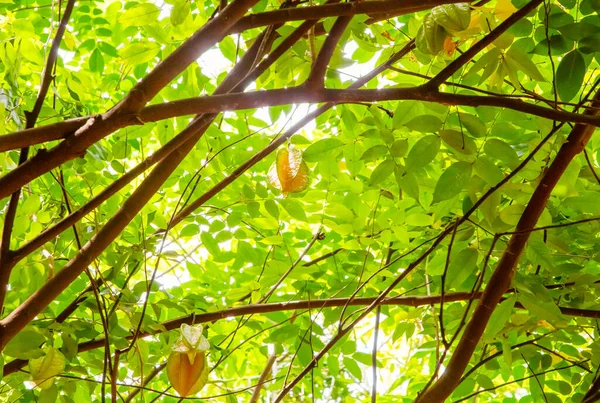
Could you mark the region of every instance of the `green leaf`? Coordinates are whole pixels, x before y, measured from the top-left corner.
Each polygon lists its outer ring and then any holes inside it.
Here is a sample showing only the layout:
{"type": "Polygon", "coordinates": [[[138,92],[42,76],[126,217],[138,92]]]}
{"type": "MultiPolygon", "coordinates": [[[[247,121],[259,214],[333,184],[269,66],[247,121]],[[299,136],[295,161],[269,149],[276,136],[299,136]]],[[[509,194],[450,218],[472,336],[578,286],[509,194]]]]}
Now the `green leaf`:
{"type": "Polygon", "coordinates": [[[279,217],[279,210],[277,204],[274,200],[268,200],[264,201],[264,204],[265,208],[270,215],[276,219],[280,218],[279,217]]]}
{"type": "Polygon", "coordinates": [[[575,41],[579,41],[584,38],[600,33],[600,27],[596,25],[588,23],[582,22],[573,23],[567,24],[557,28],[560,33],[566,38],[571,39],[575,41]]]}
{"type": "Polygon", "coordinates": [[[9,341],[3,351],[4,354],[15,358],[26,359],[38,357],[42,354],[41,346],[47,339],[41,334],[34,330],[29,330],[27,329],[22,331],[9,341]]]}
{"type": "Polygon", "coordinates": [[[437,183],[434,191],[433,200],[434,203],[449,199],[459,194],[470,180],[472,172],[472,165],[467,162],[458,162],[451,165],[451,166],[444,170],[437,183]]]}
{"type": "Polygon", "coordinates": [[[527,243],[527,255],[533,262],[537,264],[542,265],[543,268],[548,269],[554,267],[554,262],[548,245],[544,243],[542,234],[540,232],[532,233],[527,243]]]}
{"type": "Polygon", "coordinates": [[[43,389],[40,392],[38,403],[54,403],[59,400],[58,399],[58,395],[59,391],[57,386],[54,383],[51,387],[43,389]]]}
{"type": "Polygon", "coordinates": [[[487,129],[484,123],[477,116],[465,113],[459,113],[460,124],[464,126],[470,134],[477,138],[486,136],[487,129]]]}
{"type": "Polygon", "coordinates": [[[379,159],[383,157],[388,154],[388,149],[386,146],[382,145],[375,145],[366,150],[362,155],[360,159],[362,160],[369,161],[373,161],[379,159]]]}
{"type": "Polygon", "coordinates": [[[486,389],[494,389],[494,384],[492,380],[487,376],[484,374],[480,374],[478,375],[477,376],[477,382],[480,386],[481,388],[486,389]]]}
{"type": "Polygon", "coordinates": [[[103,41],[101,41],[97,43],[98,48],[104,53],[112,57],[118,57],[119,55],[117,49],[113,46],[103,41]]]}
{"type": "Polygon", "coordinates": [[[137,43],[131,44],[127,46],[120,51],[120,55],[127,64],[133,65],[137,65],[143,63],[148,62],[154,59],[160,50],[160,45],[154,42],[150,42],[148,43],[137,43]]]}
{"type": "Polygon", "coordinates": [[[394,129],[399,127],[412,118],[420,115],[424,109],[421,102],[411,100],[405,101],[400,101],[394,112],[393,123],[394,129]]]}
{"type": "Polygon", "coordinates": [[[511,46],[511,47],[505,55],[510,58],[516,62],[516,66],[528,76],[532,79],[538,81],[546,81],[542,74],[540,72],[535,64],[533,63],[528,55],[515,46],[511,46]]]}
{"type": "Polygon", "coordinates": [[[158,17],[160,13],[160,9],[155,5],[151,3],[142,3],[136,5],[129,9],[124,13],[117,19],[118,22],[126,26],[143,26],[157,21],[158,17]]]}
{"type": "Polygon", "coordinates": [[[509,145],[503,141],[498,139],[490,138],[492,139],[487,140],[484,146],[484,150],[487,155],[494,160],[499,160],[504,162],[508,164],[512,164],[517,163],[519,159],[517,154],[515,150],[509,145]]]}
{"type": "Polygon", "coordinates": [[[457,151],[463,154],[467,155],[471,155],[477,152],[477,147],[475,143],[471,138],[460,132],[456,130],[441,130],[439,133],[441,138],[448,146],[457,151]]]}
{"type": "Polygon", "coordinates": [[[442,127],[443,123],[438,117],[431,115],[423,115],[415,118],[406,123],[405,126],[411,130],[420,132],[425,133],[431,133],[439,131],[442,127]]]}
{"type": "Polygon", "coordinates": [[[424,167],[434,160],[439,150],[441,142],[440,138],[435,135],[430,135],[419,139],[415,145],[410,150],[406,160],[406,169],[410,170],[424,167]]]}
{"type": "Polygon", "coordinates": [[[469,3],[456,3],[454,4],[448,4],[437,6],[432,9],[431,14],[435,22],[449,31],[461,31],[467,29],[470,23],[471,17],[471,12],[469,3]]]}
{"type": "Polygon", "coordinates": [[[388,178],[394,171],[395,163],[391,160],[385,160],[378,165],[372,172],[370,177],[369,184],[373,186],[381,184],[384,180],[388,178]]]}
{"type": "Polygon", "coordinates": [[[405,139],[399,139],[401,140],[396,140],[392,145],[390,149],[390,152],[394,158],[401,158],[405,156],[407,151],[408,151],[408,141],[405,139]]]}
{"type": "Polygon", "coordinates": [[[580,89],[584,79],[586,69],[586,65],[582,55],[578,50],[574,50],[566,55],[559,63],[556,73],[556,85],[558,94],[561,100],[565,102],[569,102],[576,96],[580,89]]]}
{"type": "Polygon", "coordinates": [[[267,237],[265,237],[259,241],[267,245],[280,245],[284,243],[283,237],[280,235],[275,235],[267,237]]]}
{"type": "Polygon", "coordinates": [[[361,379],[362,381],[362,371],[360,367],[353,358],[349,357],[344,357],[343,362],[345,369],[356,378],[360,381],[361,379]]]}
{"type": "Polygon", "coordinates": [[[561,55],[566,53],[570,51],[573,47],[573,41],[568,40],[558,33],[557,35],[550,36],[550,41],[544,39],[537,44],[531,53],[547,57],[549,53],[548,44],[550,44],[550,49],[553,56],[561,55]]]}
{"type": "Polygon", "coordinates": [[[489,66],[495,68],[498,64],[502,55],[502,52],[500,48],[494,47],[487,52],[478,59],[476,61],[466,74],[465,77],[471,76],[475,74],[481,70],[485,69],[489,66]]]}
{"type": "Polygon", "coordinates": [[[181,237],[190,237],[198,235],[200,232],[200,227],[196,224],[187,224],[187,225],[183,227],[179,233],[180,238],[181,237]]]}
{"type": "Polygon", "coordinates": [[[443,27],[437,23],[436,23],[430,13],[424,17],[422,25],[419,29],[416,38],[416,47],[422,52],[428,54],[438,54],[443,48],[445,39],[447,35],[443,27]]]}
{"type": "Polygon", "coordinates": [[[578,50],[582,53],[589,54],[600,51],[600,33],[589,36],[582,39],[578,42],[578,50]]]}
{"type": "Polygon", "coordinates": [[[475,173],[487,182],[489,185],[494,186],[504,179],[504,175],[501,169],[496,166],[491,160],[484,156],[481,156],[475,160],[474,165],[475,173]]]}
{"type": "Polygon", "coordinates": [[[504,327],[505,324],[511,316],[517,297],[514,295],[501,302],[494,310],[490,318],[483,337],[487,342],[491,342],[496,336],[504,327]]]}
{"type": "Polygon", "coordinates": [[[413,214],[406,217],[406,224],[416,226],[429,226],[433,224],[433,217],[429,215],[425,214],[418,213],[414,214],[413,214]]]}
{"type": "Polygon", "coordinates": [[[202,244],[207,251],[212,255],[216,257],[218,257],[221,253],[221,251],[218,245],[218,244],[211,233],[205,231],[203,232],[202,232],[200,236],[202,243],[202,244]]]}
{"type": "Polygon", "coordinates": [[[396,175],[397,182],[402,192],[418,201],[419,201],[419,186],[414,174],[409,172],[402,176],[396,175]]]}
{"type": "Polygon", "coordinates": [[[546,320],[550,322],[555,322],[563,320],[563,316],[559,308],[553,301],[541,300],[533,295],[525,293],[518,293],[518,301],[539,320],[546,320]]]}
{"type": "Polygon", "coordinates": [[[579,212],[591,214],[596,215],[600,215],[600,203],[598,202],[600,199],[600,192],[585,192],[579,196],[569,197],[564,199],[563,205],[568,208],[573,209],[579,212]]]}
{"type": "Polygon", "coordinates": [[[102,73],[104,69],[104,59],[100,50],[95,48],[91,55],[89,61],[89,67],[91,71],[98,73],[102,73]]]}
{"type": "Polygon", "coordinates": [[[63,354],[55,348],[47,348],[45,351],[45,355],[41,357],[29,360],[29,368],[31,377],[36,386],[42,389],[50,388],[52,386],[54,379],[53,377],[61,373],[65,368],[66,360],[63,354]]]}
{"type": "Polygon", "coordinates": [[[502,210],[499,215],[501,220],[507,224],[514,226],[518,223],[521,217],[524,210],[525,210],[525,206],[521,204],[511,204],[502,210]]]}
{"type": "Polygon", "coordinates": [[[475,270],[478,257],[478,253],[476,249],[472,248],[467,248],[462,250],[461,250],[454,256],[452,256],[446,275],[446,287],[449,289],[459,287],[475,270]]]}
{"type": "Polygon", "coordinates": [[[318,162],[330,158],[340,150],[337,149],[345,144],[337,138],[325,138],[314,143],[309,146],[304,152],[303,157],[305,161],[310,162],[318,162]]]}
{"type": "Polygon", "coordinates": [[[175,26],[182,24],[190,13],[190,4],[186,1],[176,3],[171,11],[170,19],[172,24],[175,26]]]}
{"type": "Polygon", "coordinates": [[[291,199],[285,199],[278,201],[281,205],[286,211],[290,216],[297,220],[303,221],[307,221],[307,217],[302,204],[298,201],[291,199]]]}

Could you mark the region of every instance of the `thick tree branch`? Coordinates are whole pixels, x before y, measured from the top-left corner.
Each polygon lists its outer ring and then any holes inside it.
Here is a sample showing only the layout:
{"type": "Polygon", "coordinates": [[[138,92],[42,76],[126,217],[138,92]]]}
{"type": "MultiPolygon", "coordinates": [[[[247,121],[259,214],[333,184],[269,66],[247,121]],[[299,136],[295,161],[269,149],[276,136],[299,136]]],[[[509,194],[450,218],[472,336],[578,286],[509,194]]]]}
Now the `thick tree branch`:
{"type": "Polygon", "coordinates": [[[284,9],[260,13],[248,16],[241,19],[233,27],[230,33],[238,33],[253,28],[292,21],[316,20],[328,17],[350,16],[358,14],[378,14],[385,13],[389,16],[398,16],[404,14],[427,10],[439,5],[457,3],[462,1],[456,0],[375,0],[363,2],[360,1],[354,2],[303,7],[292,9],[284,9]]]}
{"type": "MultiPolygon", "coordinates": [[[[232,93],[184,99],[176,101],[148,106],[140,111],[139,116],[145,122],[153,122],[175,117],[197,114],[248,109],[297,103],[312,103],[329,102],[334,104],[407,100],[416,100],[443,103],[448,105],[471,106],[489,106],[505,108],[561,122],[582,123],[600,127],[600,117],[552,109],[521,100],[515,97],[466,95],[433,91],[429,91],[426,86],[407,88],[365,89],[367,90],[349,89],[319,89],[300,87],[243,93],[232,93]]],[[[257,73],[252,73],[248,78],[256,79],[257,73]]],[[[67,121],[70,128],[76,122],[67,121]]],[[[22,132],[16,132],[8,136],[15,136],[22,132]]],[[[244,80],[244,84],[248,83],[252,80],[244,80]]]]}
{"type": "Polygon", "coordinates": [[[407,100],[415,100],[442,103],[447,105],[468,106],[489,106],[505,108],[561,122],[582,123],[600,127],[600,117],[552,109],[527,102],[512,97],[468,95],[431,91],[423,87],[372,89],[318,89],[299,87],[242,93],[232,93],[202,97],[191,98],[163,104],[152,105],[141,111],[140,115],[149,121],[156,121],[177,116],[201,113],[212,113],[300,103],[320,103],[324,102],[333,104],[356,103],[407,100]]]}
{"type": "MultiPolygon", "coordinates": [[[[316,59],[311,68],[310,74],[304,84],[308,88],[318,90],[325,88],[325,77],[328,65],[344,32],[352,18],[352,16],[341,16],[343,17],[338,17],[330,31],[316,59]]],[[[356,4],[354,3],[344,3],[347,4],[356,4]]],[[[360,3],[364,5],[368,3],[360,3]]]]}
{"type": "MultiPolygon", "coordinates": [[[[509,288],[521,254],[524,249],[530,234],[530,230],[534,228],[546,205],[552,191],[566,169],[575,156],[582,152],[594,131],[595,127],[578,124],[573,128],[566,142],[562,145],[555,158],[547,170],[543,178],[535,190],[516,227],[516,233],[511,236],[509,243],[492,275],[478,304],[444,372],[436,382],[419,396],[416,402],[431,403],[443,402],[455,389],[478,343],[484,332],[490,317],[505,292],[509,288]]],[[[600,91],[594,97],[594,106],[600,105],[600,91]]]]}

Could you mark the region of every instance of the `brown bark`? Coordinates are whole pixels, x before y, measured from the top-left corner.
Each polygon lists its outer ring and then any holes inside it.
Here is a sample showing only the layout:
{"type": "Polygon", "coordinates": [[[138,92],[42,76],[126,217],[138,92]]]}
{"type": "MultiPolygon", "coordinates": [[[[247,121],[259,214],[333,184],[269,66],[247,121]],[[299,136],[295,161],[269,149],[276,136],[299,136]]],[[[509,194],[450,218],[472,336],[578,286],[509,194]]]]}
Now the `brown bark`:
{"type": "Polygon", "coordinates": [[[292,21],[312,20],[316,20],[328,17],[349,16],[359,14],[380,14],[385,12],[387,16],[399,16],[394,13],[399,11],[403,12],[411,13],[430,9],[438,5],[462,2],[458,0],[374,0],[365,2],[353,2],[303,7],[292,9],[283,9],[267,12],[260,13],[244,17],[232,28],[231,33],[238,33],[246,30],[263,26],[292,21]]]}
{"type": "MultiPolygon", "coordinates": [[[[491,106],[505,108],[557,121],[562,122],[582,123],[600,127],[600,117],[569,112],[541,106],[512,97],[468,95],[431,91],[427,87],[395,88],[370,90],[343,89],[314,89],[301,86],[299,87],[242,93],[233,93],[191,98],[160,104],[151,105],[141,110],[138,116],[145,122],[154,122],[175,117],[205,113],[213,113],[262,107],[284,105],[295,103],[314,103],[329,102],[337,104],[408,100],[416,100],[443,103],[449,105],[472,106],[491,106]]],[[[44,138],[42,131],[48,128],[50,134],[66,132],[80,124],[81,120],[64,122],[66,130],[61,123],[34,129],[37,139],[44,138]]],[[[17,132],[9,135],[11,140],[5,145],[0,138],[0,148],[12,149],[13,138],[26,132],[17,132]]],[[[251,78],[255,79],[258,73],[251,73],[251,78]]],[[[31,144],[38,144],[33,139],[31,144]]]]}

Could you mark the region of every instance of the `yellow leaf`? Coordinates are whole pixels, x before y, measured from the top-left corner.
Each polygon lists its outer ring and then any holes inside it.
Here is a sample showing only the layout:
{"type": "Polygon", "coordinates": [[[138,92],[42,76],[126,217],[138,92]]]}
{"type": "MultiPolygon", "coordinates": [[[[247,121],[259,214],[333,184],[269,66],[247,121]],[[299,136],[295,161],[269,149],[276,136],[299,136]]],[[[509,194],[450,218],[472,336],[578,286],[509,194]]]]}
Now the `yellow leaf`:
{"type": "Polygon", "coordinates": [[[517,11],[517,8],[512,4],[511,0],[498,0],[495,9],[495,15],[500,21],[504,21],[506,19],[515,12],[517,11]]]}
{"type": "Polygon", "coordinates": [[[30,360],[29,363],[30,373],[32,381],[41,389],[49,388],[53,383],[53,377],[59,374],[64,370],[66,363],[64,355],[58,350],[54,348],[50,348],[46,350],[46,354],[42,357],[30,360]]]}

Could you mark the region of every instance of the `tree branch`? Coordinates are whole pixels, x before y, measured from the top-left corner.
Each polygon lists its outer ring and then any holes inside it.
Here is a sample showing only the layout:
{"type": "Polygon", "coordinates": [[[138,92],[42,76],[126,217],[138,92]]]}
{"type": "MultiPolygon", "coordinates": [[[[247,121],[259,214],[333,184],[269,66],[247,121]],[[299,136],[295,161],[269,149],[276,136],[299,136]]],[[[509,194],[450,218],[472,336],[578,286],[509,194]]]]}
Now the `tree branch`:
{"type": "Polygon", "coordinates": [[[427,10],[439,5],[457,3],[462,1],[456,0],[375,0],[363,2],[359,1],[353,2],[303,7],[294,9],[284,9],[260,13],[248,16],[241,19],[231,28],[230,34],[238,33],[250,29],[273,24],[293,21],[312,20],[316,20],[328,17],[350,16],[358,14],[380,14],[385,13],[390,16],[400,16],[395,12],[404,14],[427,10]]]}
{"type": "Polygon", "coordinates": [[[273,353],[269,358],[262,373],[261,374],[257,384],[250,399],[250,403],[256,403],[259,401],[260,395],[261,390],[264,383],[266,382],[270,375],[277,356],[273,353]]]}
{"type": "MultiPolygon", "coordinates": [[[[488,106],[505,108],[561,122],[581,123],[600,127],[600,117],[587,114],[582,114],[553,109],[530,103],[514,97],[467,95],[433,91],[429,91],[426,86],[405,88],[368,89],[363,90],[353,89],[323,89],[317,90],[300,86],[298,87],[241,93],[235,93],[189,98],[176,101],[148,106],[140,111],[139,116],[145,122],[153,122],[175,117],[205,113],[212,113],[300,103],[319,103],[326,102],[334,104],[374,102],[405,100],[414,100],[443,103],[447,105],[464,106],[488,106]]],[[[0,191],[0,197],[6,197],[6,192],[0,191]]],[[[256,77],[256,72],[247,77],[252,79],[256,77]]],[[[70,127],[76,122],[67,121],[70,127]]],[[[14,136],[22,132],[16,132],[8,136],[14,136]]],[[[244,86],[251,81],[244,80],[244,86]]]]}
{"type": "MultiPolygon", "coordinates": [[[[325,88],[325,77],[327,68],[340,39],[353,16],[343,16],[337,18],[322,47],[313,65],[312,65],[310,73],[304,84],[308,88],[318,90],[325,88]]],[[[341,3],[344,4],[369,4],[367,3],[341,3]]]]}
{"type": "MultiPolygon", "coordinates": [[[[239,316],[287,311],[317,309],[332,307],[355,306],[363,306],[372,304],[376,298],[371,296],[361,298],[337,298],[282,302],[263,304],[253,304],[206,313],[196,313],[162,323],[164,330],[156,331],[154,334],[177,329],[184,323],[189,325],[213,322],[239,316]]],[[[417,307],[442,303],[442,295],[431,295],[429,296],[403,296],[386,298],[381,301],[380,305],[417,307]]],[[[583,309],[560,306],[560,310],[564,315],[596,319],[600,319],[600,310],[583,309]]],[[[480,298],[483,293],[457,292],[444,294],[443,299],[444,303],[467,301],[480,298]]],[[[77,351],[83,352],[99,348],[104,346],[105,340],[102,338],[80,343],[77,351]]],[[[6,363],[3,370],[5,376],[13,373],[27,364],[26,360],[16,360],[6,363]]],[[[574,285],[574,283],[557,284],[546,287],[550,289],[560,288],[570,285],[574,285]]],[[[145,337],[152,334],[142,331],[138,337],[145,337]]],[[[515,303],[516,308],[524,309],[521,304],[515,303]]],[[[513,289],[507,292],[514,292],[513,289]]]]}
{"type": "Polygon", "coordinates": [[[431,91],[424,87],[369,89],[325,89],[315,90],[301,86],[291,88],[218,95],[191,98],[160,104],[152,105],[142,110],[140,114],[146,121],[157,121],[173,117],[201,113],[213,113],[301,103],[328,103],[335,104],[411,100],[434,102],[456,106],[489,106],[505,108],[528,114],[562,122],[567,122],[588,124],[596,127],[600,126],[600,117],[587,114],[582,114],[552,109],[527,102],[512,97],[468,95],[431,91]]]}

